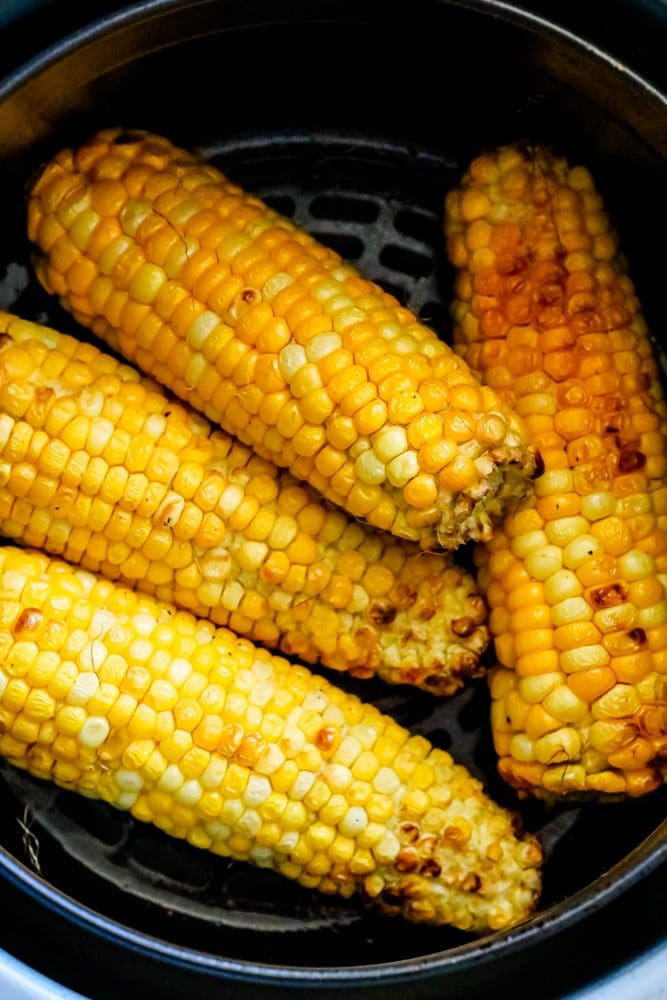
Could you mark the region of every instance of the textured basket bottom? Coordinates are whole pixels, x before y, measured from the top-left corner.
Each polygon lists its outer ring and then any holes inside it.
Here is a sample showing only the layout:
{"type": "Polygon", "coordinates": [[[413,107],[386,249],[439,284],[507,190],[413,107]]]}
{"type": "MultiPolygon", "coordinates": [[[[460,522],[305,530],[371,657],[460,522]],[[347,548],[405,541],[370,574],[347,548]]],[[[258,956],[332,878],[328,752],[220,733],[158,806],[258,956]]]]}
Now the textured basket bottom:
{"type": "MultiPolygon", "coordinates": [[[[438,952],[462,943],[467,937],[453,930],[420,927],[382,919],[356,905],[313,894],[273,874],[217,858],[138,823],[107,806],[61,791],[4,766],[1,773],[13,808],[4,808],[0,820],[0,842],[53,884],[107,916],[163,939],[236,958],[299,966],[352,965],[403,959],[438,952]]],[[[338,134],[252,134],[201,149],[230,176],[316,235],[381,284],[446,338],[451,274],[444,260],[441,211],[444,193],[460,175],[460,166],[437,152],[400,143],[338,134]]],[[[560,806],[552,811],[539,802],[520,803],[498,777],[488,729],[489,702],[485,682],[478,682],[449,701],[438,702],[417,690],[354,681],[336,673],[334,682],[376,703],[384,712],[448,750],[482,780],[495,799],[519,811],[527,828],[539,835],[547,855],[543,906],[562,900],[594,879],[640,843],[664,817],[665,796],[607,806],[560,806]]],[[[0,262],[0,306],[82,336],[71,320],[31,279],[26,260],[0,262]]]]}

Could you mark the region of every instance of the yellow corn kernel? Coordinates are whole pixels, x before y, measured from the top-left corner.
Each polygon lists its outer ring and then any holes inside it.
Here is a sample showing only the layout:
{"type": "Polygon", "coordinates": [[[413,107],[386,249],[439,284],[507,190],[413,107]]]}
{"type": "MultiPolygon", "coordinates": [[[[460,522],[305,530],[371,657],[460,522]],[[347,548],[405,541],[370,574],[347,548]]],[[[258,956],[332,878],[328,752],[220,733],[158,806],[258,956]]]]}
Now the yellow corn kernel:
{"type": "Polygon", "coordinates": [[[492,689],[492,720],[502,775],[525,791],[645,794],[660,784],[658,763],[664,751],[664,723],[654,722],[644,738],[644,716],[655,696],[651,679],[667,667],[667,611],[662,576],[667,564],[666,498],[662,484],[667,466],[667,421],[654,348],[601,200],[586,169],[572,167],[545,149],[507,147],[478,158],[446,202],[446,232],[450,257],[457,270],[457,299],[453,307],[455,346],[483,383],[496,388],[523,419],[528,438],[540,454],[534,494],[510,513],[485,550],[478,553],[479,578],[491,607],[498,659],[519,676],[513,682],[523,697],[536,699],[525,717],[513,707],[516,692],[492,689]],[[527,635],[547,648],[547,637],[538,637],[528,617],[540,581],[552,619],[540,618],[540,627],[553,630],[553,649],[527,650],[527,635]],[[549,691],[549,674],[560,674],[561,681],[549,691]]]}
{"type": "MultiPolygon", "coordinates": [[[[14,528],[9,533],[33,545],[37,516],[50,548],[78,563],[244,632],[256,640],[341,669],[361,668],[366,676],[375,671],[396,684],[405,681],[446,693],[454,690],[475,667],[487,636],[473,579],[455,568],[449,556],[439,555],[417,564],[427,571],[415,574],[407,563],[415,549],[400,541],[386,539],[327,510],[309,487],[297,487],[292,479],[169,399],[113,359],[56,332],[0,314],[0,330],[8,338],[0,347],[0,362],[9,365],[29,393],[44,392],[62,412],[58,422],[41,421],[48,430],[33,428],[33,445],[39,436],[41,462],[49,477],[37,475],[24,450],[11,461],[8,481],[0,490],[0,502],[13,503],[14,528]],[[397,615],[399,594],[414,592],[417,607],[435,607],[406,647],[402,641],[410,623],[397,615]],[[25,503],[24,526],[16,520],[16,499],[25,503]],[[455,621],[470,622],[466,635],[454,632],[455,621]],[[66,433],[78,450],[72,453],[58,435],[66,433]],[[377,615],[383,616],[381,634],[377,629],[377,615]],[[446,593],[437,581],[447,578],[446,593]]],[[[211,313],[190,317],[190,336],[209,329],[211,313]]],[[[358,482],[353,503],[367,504],[374,494],[358,482]]],[[[371,446],[356,461],[380,462],[371,446]]],[[[418,493],[428,485],[418,475],[410,482],[418,493]]],[[[8,418],[7,432],[30,425],[8,418]]],[[[118,684],[123,678],[113,678],[113,659],[104,680],[118,684]]],[[[154,711],[169,711],[174,707],[157,699],[154,711]]],[[[213,743],[215,727],[205,726],[205,741],[213,743]]],[[[287,352],[286,363],[302,356],[287,352]]],[[[132,726],[144,725],[137,715],[132,726]]],[[[94,668],[108,670],[100,660],[94,668]]]]}

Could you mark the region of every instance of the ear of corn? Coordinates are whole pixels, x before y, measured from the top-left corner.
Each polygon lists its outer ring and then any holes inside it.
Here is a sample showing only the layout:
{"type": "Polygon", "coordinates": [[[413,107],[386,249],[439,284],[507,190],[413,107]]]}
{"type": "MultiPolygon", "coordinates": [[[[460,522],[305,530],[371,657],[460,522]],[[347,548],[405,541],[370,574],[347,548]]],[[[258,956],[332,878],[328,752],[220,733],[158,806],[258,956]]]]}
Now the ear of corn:
{"type": "Polygon", "coordinates": [[[485,605],[470,574],[458,568],[447,554],[422,553],[414,546],[350,521],[342,512],[327,508],[315,493],[163,395],[155,385],[91,345],[0,312],[0,533],[157,596],[276,649],[365,677],[377,673],[390,682],[413,683],[440,694],[450,694],[473,673],[488,639],[485,605]]]}
{"type": "Polygon", "coordinates": [[[308,887],[347,897],[357,893],[391,914],[473,930],[506,927],[527,916],[534,904],[539,886],[540,850],[533,838],[517,839],[512,830],[512,817],[485,797],[478,782],[422,737],[413,736],[386,716],[310,673],[186,613],[45,556],[7,547],[0,550],[0,753],[13,764],[67,788],[106,801],[198,847],[276,870],[308,887]]]}
{"type": "Polygon", "coordinates": [[[531,156],[511,147],[474,161],[461,187],[446,201],[450,259],[459,270],[454,311],[458,349],[471,367],[522,417],[529,437],[539,448],[543,473],[535,480],[535,496],[509,515],[489,545],[478,550],[479,580],[491,606],[490,623],[500,665],[491,678],[494,735],[502,775],[519,788],[560,793],[588,791],[640,795],[656,788],[664,777],[667,736],[667,488],[666,410],[654,351],[635,294],[590,174],[538,148],[531,156]]]}
{"type": "Polygon", "coordinates": [[[31,193],[28,232],[44,254],[37,270],[41,281],[77,318],[141,368],[260,454],[291,472],[356,517],[429,548],[439,545],[452,549],[468,538],[486,537],[510,497],[526,493],[526,472],[532,468],[515,419],[489,387],[480,388],[463,362],[407,310],[307,234],[228,181],[218,171],[158,137],[107,130],[76,151],[66,149],[46,169],[31,193]]]}

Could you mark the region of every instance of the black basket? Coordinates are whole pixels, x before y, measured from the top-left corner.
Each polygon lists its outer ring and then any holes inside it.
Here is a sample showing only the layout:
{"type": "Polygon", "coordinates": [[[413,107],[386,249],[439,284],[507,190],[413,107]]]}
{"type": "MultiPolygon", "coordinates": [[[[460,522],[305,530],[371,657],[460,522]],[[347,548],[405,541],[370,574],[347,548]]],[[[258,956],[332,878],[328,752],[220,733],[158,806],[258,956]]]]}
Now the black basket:
{"type": "MultiPolygon", "coordinates": [[[[447,340],[452,275],[445,261],[442,227],[443,196],[481,146],[507,141],[545,142],[593,169],[621,231],[648,317],[658,329],[662,261],[647,238],[645,222],[663,200],[665,139],[646,109],[660,110],[660,98],[577,43],[490,2],[418,3],[400,15],[376,5],[295,4],[288,14],[267,16],[260,3],[158,2],[94,27],[9,82],[0,109],[0,150],[5,157],[0,254],[0,306],[83,337],[72,321],[37,285],[30,272],[22,199],[23,184],[55,149],[109,123],[152,129],[200,150],[232,178],[311,231],[392,292],[447,340]],[[341,54],[335,71],[323,56],[325,51],[341,54]]],[[[416,691],[353,681],[336,673],[334,682],[359,694],[452,754],[481,778],[494,798],[519,812],[546,849],[545,887],[539,915],[518,929],[476,942],[451,929],[418,927],[308,892],[278,877],[195,850],[98,803],[80,799],[3,766],[0,870],[55,910],[122,947],[210,974],[285,987],[351,987],[355,996],[367,985],[412,980],[415,991],[442,996],[441,984],[474,983],[506,963],[506,976],[521,953],[562,932],[658,865],[667,848],[664,794],[608,805],[520,803],[497,776],[488,727],[489,699],[484,681],[446,702],[416,691]]]]}

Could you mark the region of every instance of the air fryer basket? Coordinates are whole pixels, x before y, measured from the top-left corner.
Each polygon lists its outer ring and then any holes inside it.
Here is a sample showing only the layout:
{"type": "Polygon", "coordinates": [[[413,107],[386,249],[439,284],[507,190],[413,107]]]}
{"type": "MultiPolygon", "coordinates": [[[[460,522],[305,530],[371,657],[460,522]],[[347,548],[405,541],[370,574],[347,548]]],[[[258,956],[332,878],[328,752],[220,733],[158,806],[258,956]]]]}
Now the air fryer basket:
{"type": "MultiPolygon", "coordinates": [[[[84,336],[30,276],[22,202],[23,186],[42,161],[60,147],[110,123],[152,129],[199,150],[233,178],[306,227],[398,297],[447,339],[452,275],[443,257],[442,198],[475,152],[503,141],[545,142],[593,169],[619,227],[650,323],[658,331],[660,282],[645,221],[654,229],[664,167],[664,103],[640,81],[613,69],[598,55],[495,2],[419,2],[398,16],[375,4],[297,4],[281,17],[260,2],[162,2],[156,0],[65,43],[8,81],[0,108],[0,153],[4,154],[0,254],[0,306],[84,336]]],[[[0,870],[61,913],[153,955],[240,978],[352,985],[436,972],[530,945],[531,936],[552,934],[654,868],[667,851],[664,793],[625,803],[599,805],[520,803],[497,776],[489,733],[487,687],[481,681],[449,701],[436,702],[422,692],[354,681],[336,674],[333,679],[451,752],[483,780],[494,798],[521,812],[526,827],[539,835],[548,858],[540,914],[518,930],[476,942],[453,930],[417,927],[304,891],[276,876],[214,857],[148,828],[105,806],[50,787],[3,765],[0,870]]]]}

